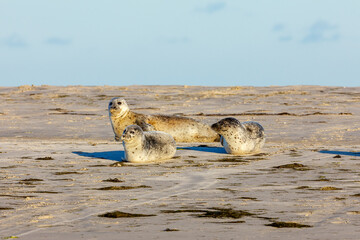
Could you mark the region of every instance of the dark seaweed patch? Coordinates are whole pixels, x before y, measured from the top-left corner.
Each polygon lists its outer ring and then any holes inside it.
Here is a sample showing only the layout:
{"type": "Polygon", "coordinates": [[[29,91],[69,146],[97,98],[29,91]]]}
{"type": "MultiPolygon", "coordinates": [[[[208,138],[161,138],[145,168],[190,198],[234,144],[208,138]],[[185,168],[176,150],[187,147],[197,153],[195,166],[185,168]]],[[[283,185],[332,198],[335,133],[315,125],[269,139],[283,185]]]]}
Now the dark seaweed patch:
{"type": "Polygon", "coordinates": [[[257,198],[251,197],[241,197],[238,199],[249,200],[258,201],[257,198]]]}
{"type": "Polygon", "coordinates": [[[340,188],[329,186],[325,186],[327,187],[322,187],[318,190],[323,191],[327,191],[338,190],[342,190],[342,188],[340,188]]]}
{"type": "Polygon", "coordinates": [[[237,163],[244,163],[248,162],[248,161],[241,157],[225,157],[227,158],[223,158],[215,160],[211,160],[208,162],[222,162],[237,163]]]}
{"type": "Polygon", "coordinates": [[[341,158],[341,156],[340,155],[336,155],[332,158],[341,158]]]}
{"type": "Polygon", "coordinates": [[[166,232],[179,231],[179,229],[173,228],[165,228],[167,229],[162,230],[166,232]]]}
{"type": "Polygon", "coordinates": [[[300,223],[290,222],[274,222],[270,224],[265,224],[265,226],[269,226],[279,228],[305,228],[312,227],[311,225],[299,224],[300,223]]]}
{"type": "Polygon", "coordinates": [[[48,156],[46,157],[41,157],[34,159],[37,160],[54,160],[54,158],[48,156]]]}
{"type": "Polygon", "coordinates": [[[71,95],[63,94],[62,95],[58,95],[57,98],[65,98],[70,96],[71,95]]]}
{"type": "Polygon", "coordinates": [[[291,164],[286,164],[278,166],[273,167],[273,168],[282,169],[291,169],[299,171],[306,171],[311,169],[307,166],[299,163],[293,163],[291,164]]]}
{"type": "Polygon", "coordinates": [[[22,182],[29,182],[40,181],[44,181],[42,179],[30,178],[28,179],[19,180],[22,182]]]}
{"type": "Polygon", "coordinates": [[[219,222],[215,222],[213,223],[220,224],[235,224],[240,223],[244,223],[246,222],[242,220],[238,220],[236,221],[229,221],[219,222]]]}
{"type": "Polygon", "coordinates": [[[163,210],[160,212],[165,213],[193,213],[206,212],[206,210],[190,209],[183,209],[179,210],[163,210]]]}
{"type": "Polygon", "coordinates": [[[87,167],[108,167],[108,165],[102,164],[98,164],[94,165],[90,165],[87,167]]]}
{"type": "Polygon", "coordinates": [[[96,189],[97,190],[102,190],[106,191],[111,190],[128,190],[142,188],[151,188],[150,186],[142,185],[138,186],[114,186],[104,187],[96,189]]]}
{"type": "Polygon", "coordinates": [[[0,211],[3,210],[13,210],[15,208],[7,207],[0,207],[0,211]]]}
{"type": "Polygon", "coordinates": [[[117,178],[110,178],[108,179],[102,181],[104,182],[124,182],[124,181],[117,178]]]}
{"type": "Polygon", "coordinates": [[[54,194],[58,194],[62,192],[48,191],[33,191],[30,193],[39,193],[54,194]]]}
{"type": "Polygon", "coordinates": [[[117,211],[113,211],[115,212],[110,212],[103,214],[98,215],[99,217],[114,218],[127,218],[144,217],[148,217],[155,216],[157,215],[136,214],[129,213],[117,211]]]}
{"type": "Polygon", "coordinates": [[[16,168],[19,166],[13,165],[9,165],[11,166],[1,167],[1,169],[9,169],[16,168]]]}
{"type": "Polygon", "coordinates": [[[355,194],[351,195],[352,196],[356,197],[360,197],[360,193],[355,194]]]}
{"type": "Polygon", "coordinates": [[[32,185],[35,183],[33,182],[38,182],[43,181],[42,179],[30,178],[28,179],[24,179],[19,181],[20,184],[32,185]]]}
{"type": "Polygon", "coordinates": [[[181,210],[163,210],[162,213],[201,213],[199,214],[194,214],[194,216],[201,218],[218,218],[222,219],[227,218],[237,219],[241,218],[245,216],[249,216],[256,215],[246,211],[238,210],[234,210],[230,208],[212,208],[208,210],[187,209],[181,210]]]}
{"type": "Polygon", "coordinates": [[[66,171],[64,172],[55,172],[54,175],[62,175],[77,174],[81,174],[81,173],[73,171],[67,171],[69,172],[66,171]]]}
{"type": "Polygon", "coordinates": [[[342,200],[346,200],[346,198],[342,197],[335,197],[334,199],[339,201],[342,200]]]}
{"type": "Polygon", "coordinates": [[[230,208],[212,208],[212,210],[208,211],[209,210],[206,211],[202,214],[197,215],[197,217],[204,218],[222,218],[220,219],[226,218],[230,218],[237,219],[241,218],[245,216],[250,216],[255,215],[246,211],[238,210],[234,210],[230,208]]]}

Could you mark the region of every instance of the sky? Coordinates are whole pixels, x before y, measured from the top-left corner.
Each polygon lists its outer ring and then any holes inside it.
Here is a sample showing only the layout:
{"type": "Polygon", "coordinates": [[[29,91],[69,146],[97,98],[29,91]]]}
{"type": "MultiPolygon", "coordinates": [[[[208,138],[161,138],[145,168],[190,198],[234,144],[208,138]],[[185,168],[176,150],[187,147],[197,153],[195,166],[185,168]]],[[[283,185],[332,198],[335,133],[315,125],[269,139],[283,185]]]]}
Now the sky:
{"type": "Polygon", "coordinates": [[[360,0],[212,0],[134,0],[130,1],[118,0],[0,0],[0,86],[39,85],[113,85],[117,86],[136,85],[192,85],[215,86],[250,86],[297,85],[360,86],[360,0]]]}

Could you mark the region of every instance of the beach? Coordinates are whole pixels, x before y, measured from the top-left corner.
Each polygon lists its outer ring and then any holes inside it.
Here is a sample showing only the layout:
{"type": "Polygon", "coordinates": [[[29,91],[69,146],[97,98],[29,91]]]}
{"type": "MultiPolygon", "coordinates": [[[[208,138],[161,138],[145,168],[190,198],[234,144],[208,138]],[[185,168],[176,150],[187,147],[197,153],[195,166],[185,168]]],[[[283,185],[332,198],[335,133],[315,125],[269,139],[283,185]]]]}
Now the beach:
{"type": "Polygon", "coordinates": [[[39,239],[259,239],[357,239],[360,231],[360,87],[298,86],[243,87],[161,86],[21,86],[17,87],[0,87],[0,238],[39,239]],[[132,111],[148,114],[164,114],[190,117],[211,124],[225,117],[234,117],[241,121],[257,121],[264,127],[267,139],[262,152],[254,155],[236,156],[227,154],[219,143],[177,143],[177,151],[174,158],[160,163],[142,164],[123,163],[124,151],[121,142],[115,142],[107,110],[109,101],[115,97],[125,98],[132,111]]]}

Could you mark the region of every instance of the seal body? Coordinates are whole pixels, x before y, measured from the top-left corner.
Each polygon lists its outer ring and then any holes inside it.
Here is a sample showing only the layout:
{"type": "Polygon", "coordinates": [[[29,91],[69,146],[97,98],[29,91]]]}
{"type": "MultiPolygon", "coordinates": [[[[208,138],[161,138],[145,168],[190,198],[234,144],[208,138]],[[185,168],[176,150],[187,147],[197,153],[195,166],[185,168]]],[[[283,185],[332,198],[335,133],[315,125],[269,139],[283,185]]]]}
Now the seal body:
{"type": "Polygon", "coordinates": [[[125,128],[123,135],[121,137],[125,151],[125,157],[128,162],[137,163],[142,163],[162,161],[163,160],[172,158],[175,154],[176,150],[176,144],[172,136],[164,132],[156,131],[151,131],[145,132],[137,125],[130,125],[125,128]]]}
{"type": "Polygon", "coordinates": [[[109,104],[109,115],[113,130],[115,135],[115,139],[118,140],[125,128],[129,125],[135,124],[141,127],[145,131],[162,131],[172,135],[176,142],[212,142],[219,141],[220,137],[216,132],[212,130],[210,126],[194,119],[180,116],[158,115],[148,115],[134,112],[130,110],[125,100],[120,98],[113,98],[109,104]]]}
{"type": "Polygon", "coordinates": [[[256,153],[260,151],[263,146],[265,142],[265,136],[263,127],[259,123],[251,121],[242,123],[234,118],[225,118],[216,123],[215,123],[210,127],[222,136],[222,143],[227,153],[237,155],[256,153]]]}

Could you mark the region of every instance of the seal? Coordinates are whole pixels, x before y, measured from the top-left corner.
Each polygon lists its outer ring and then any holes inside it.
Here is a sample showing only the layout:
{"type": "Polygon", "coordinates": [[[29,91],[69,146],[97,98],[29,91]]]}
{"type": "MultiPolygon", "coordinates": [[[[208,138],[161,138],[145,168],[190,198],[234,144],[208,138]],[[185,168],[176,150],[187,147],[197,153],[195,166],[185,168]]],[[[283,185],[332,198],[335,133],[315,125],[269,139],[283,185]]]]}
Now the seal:
{"type": "Polygon", "coordinates": [[[212,130],[210,126],[194,119],[180,116],[160,115],[162,114],[153,115],[149,115],[138,113],[131,111],[125,99],[119,98],[113,98],[109,103],[108,109],[109,111],[109,115],[115,138],[118,141],[125,128],[129,125],[135,124],[141,127],[145,131],[162,131],[171,134],[176,142],[212,142],[219,141],[220,137],[216,132],[212,130]]]}
{"type": "Polygon", "coordinates": [[[226,152],[230,154],[237,155],[256,153],[260,151],[265,142],[265,136],[263,127],[259,123],[251,121],[242,123],[235,118],[229,117],[231,118],[225,118],[211,125],[211,128],[222,136],[222,140],[221,142],[224,147],[226,152]]]}
{"type": "Polygon", "coordinates": [[[121,137],[123,144],[125,152],[125,158],[128,162],[137,163],[141,163],[154,162],[172,158],[175,154],[176,150],[176,144],[172,136],[164,132],[156,131],[151,131],[145,132],[137,125],[128,125],[125,129],[121,137]]]}

